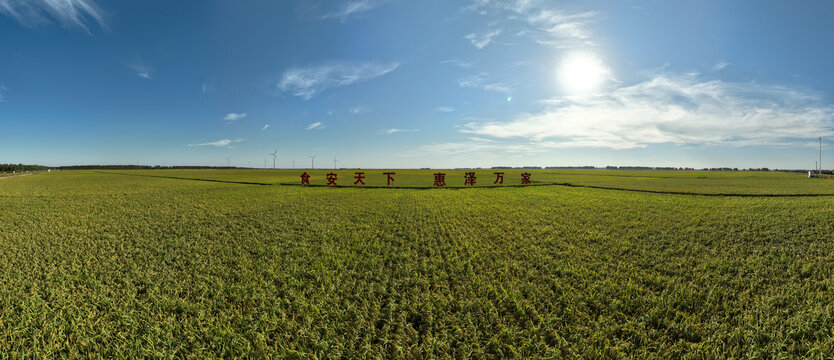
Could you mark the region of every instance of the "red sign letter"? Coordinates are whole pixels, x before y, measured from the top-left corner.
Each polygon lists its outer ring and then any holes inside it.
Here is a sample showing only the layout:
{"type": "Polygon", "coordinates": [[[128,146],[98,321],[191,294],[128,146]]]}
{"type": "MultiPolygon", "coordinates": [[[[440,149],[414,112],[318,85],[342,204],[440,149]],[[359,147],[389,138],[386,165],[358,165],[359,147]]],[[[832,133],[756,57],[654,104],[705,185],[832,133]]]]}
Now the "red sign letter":
{"type": "Polygon", "coordinates": [[[328,186],[333,185],[331,186],[336,186],[337,174],[336,174],[332,172],[327,174],[327,183],[326,185],[328,186]]]}
{"type": "Polygon", "coordinates": [[[445,173],[434,173],[435,178],[434,181],[434,186],[436,187],[440,187],[445,186],[445,173]]]}
{"type": "Polygon", "coordinates": [[[494,184],[503,184],[503,176],[504,172],[494,172],[495,176],[496,174],[496,179],[494,182],[494,184]]]}
{"type": "Polygon", "coordinates": [[[397,173],[394,172],[384,172],[383,174],[387,175],[387,183],[389,187],[394,180],[395,179],[391,176],[397,173]]]}
{"type": "Polygon", "coordinates": [[[310,176],[305,171],[301,176],[301,184],[304,185],[304,184],[308,185],[311,183],[309,182],[310,176]]]}
{"type": "Polygon", "coordinates": [[[521,184],[531,184],[531,182],[530,178],[531,174],[525,172],[521,174],[522,177],[521,184]]]}
{"type": "Polygon", "coordinates": [[[354,185],[360,183],[365,186],[365,182],[362,180],[366,177],[362,174],[364,174],[364,172],[355,172],[356,175],[355,176],[356,182],[355,180],[354,185]]]}
{"type": "Polygon", "coordinates": [[[465,181],[464,185],[474,186],[476,182],[476,177],[474,172],[466,172],[465,175],[465,181]]]}

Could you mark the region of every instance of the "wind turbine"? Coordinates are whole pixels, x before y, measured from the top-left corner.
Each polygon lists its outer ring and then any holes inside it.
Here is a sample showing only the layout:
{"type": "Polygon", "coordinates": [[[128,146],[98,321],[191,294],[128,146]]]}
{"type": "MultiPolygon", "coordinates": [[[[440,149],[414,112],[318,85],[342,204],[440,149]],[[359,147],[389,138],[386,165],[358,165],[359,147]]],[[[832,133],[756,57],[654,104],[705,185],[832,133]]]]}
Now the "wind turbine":
{"type": "Polygon", "coordinates": [[[264,159],[264,168],[267,168],[267,163],[268,165],[267,159],[264,159]]]}
{"type": "Polygon", "coordinates": [[[334,165],[334,169],[337,169],[337,163],[338,161],[336,157],[334,155],[334,161],[333,159],[334,165]]]}
{"type": "Polygon", "coordinates": [[[314,161],[317,156],[318,155],[312,155],[314,156],[309,156],[307,157],[311,158],[311,169],[314,169],[314,161]]]}
{"type": "Polygon", "coordinates": [[[248,161],[249,167],[249,168],[253,168],[251,160],[249,163],[248,161]]]}
{"type": "Polygon", "coordinates": [[[274,170],[276,165],[275,163],[277,159],[277,153],[278,149],[277,147],[273,153],[268,153],[265,155],[271,155],[273,158],[273,168],[274,170]]]}
{"type": "Polygon", "coordinates": [[[226,157],[227,163],[227,167],[231,166],[230,165],[230,162],[231,156],[227,156],[229,157],[226,157]]]}
{"type": "Polygon", "coordinates": [[[295,166],[295,160],[292,160],[292,167],[294,170],[295,166]]]}

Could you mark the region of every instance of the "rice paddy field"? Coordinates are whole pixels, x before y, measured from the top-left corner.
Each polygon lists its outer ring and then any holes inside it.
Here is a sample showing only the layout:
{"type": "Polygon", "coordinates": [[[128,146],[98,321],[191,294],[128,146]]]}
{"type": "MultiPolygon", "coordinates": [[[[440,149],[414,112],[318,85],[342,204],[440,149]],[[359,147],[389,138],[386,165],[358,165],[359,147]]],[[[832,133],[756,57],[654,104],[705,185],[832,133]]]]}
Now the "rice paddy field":
{"type": "Polygon", "coordinates": [[[337,187],[325,187],[327,170],[309,171],[311,186],[300,186],[301,170],[116,170],[42,173],[0,181],[0,353],[5,358],[486,358],[833,358],[834,346],[834,180],[810,179],[801,174],[758,172],[528,170],[532,184],[521,186],[522,170],[398,170],[390,189],[381,170],[365,170],[367,187],[354,187],[354,170],[337,170],[337,187]],[[432,188],[436,172],[446,173],[445,188],[432,188]],[[466,171],[476,172],[476,185],[463,186],[466,171]],[[495,171],[505,171],[503,186],[494,185],[495,171]]]}

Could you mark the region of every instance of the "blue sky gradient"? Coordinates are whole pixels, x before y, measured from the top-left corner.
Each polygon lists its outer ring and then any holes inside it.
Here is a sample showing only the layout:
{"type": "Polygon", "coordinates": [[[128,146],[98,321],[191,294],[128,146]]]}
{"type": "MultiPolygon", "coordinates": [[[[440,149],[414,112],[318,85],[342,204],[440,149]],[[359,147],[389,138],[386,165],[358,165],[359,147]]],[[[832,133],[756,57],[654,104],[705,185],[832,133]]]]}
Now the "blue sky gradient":
{"type": "MultiPolygon", "coordinates": [[[[75,164],[226,165],[263,167],[277,146],[279,168],[310,166],[308,155],[317,154],[316,167],[332,167],[335,156],[340,167],[442,167],[626,165],[710,167],[814,168],[819,136],[834,139],[834,48],[828,45],[834,33],[833,2],[689,1],[417,1],[397,0],[295,1],[206,1],[0,0],[0,163],[75,164]]],[[[823,161],[831,154],[824,146],[823,161]]]]}

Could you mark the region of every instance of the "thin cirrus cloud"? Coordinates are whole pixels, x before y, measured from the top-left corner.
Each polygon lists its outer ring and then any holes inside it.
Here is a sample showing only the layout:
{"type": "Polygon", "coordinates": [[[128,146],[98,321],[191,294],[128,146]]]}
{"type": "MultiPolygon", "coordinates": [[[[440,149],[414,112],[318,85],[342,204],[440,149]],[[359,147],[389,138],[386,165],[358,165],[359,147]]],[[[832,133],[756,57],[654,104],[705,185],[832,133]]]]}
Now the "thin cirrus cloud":
{"type": "Polygon", "coordinates": [[[485,77],[489,75],[485,73],[461,78],[458,79],[458,86],[465,88],[476,88],[488,91],[503,93],[510,93],[514,90],[508,85],[498,82],[487,81],[485,77]]]}
{"type": "MultiPolygon", "coordinates": [[[[544,2],[522,0],[513,2],[475,0],[469,5],[464,7],[464,11],[473,11],[481,15],[497,17],[495,24],[501,26],[515,29],[516,36],[522,36],[527,37],[540,44],[560,48],[568,48],[592,45],[590,26],[599,16],[596,12],[573,12],[555,8],[544,2]]],[[[472,33],[473,38],[480,40],[472,33]]],[[[479,46],[473,41],[473,45],[479,46]]],[[[486,41],[483,46],[490,42],[486,41]]]]}
{"type": "Polygon", "coordinates": [[[416,132],[420,130],[418,129],[407,129],[392,128],[388,129],[384,129],[379,131],[378,133],[381,134],[391,135],[392,134],[410,132],[416,132]]]}
{"type": "Polygon", "coordinates": [[[361,16],[369,11],[382,5],[388,1],[383,0],[352,0],[344,3],[344,5],[336,11],[324,15],[321,19],[338,19],[340,22],[345,23],[354,18],[361,16]]]}
{"type": "Polygon", "coordinates": [[[437,111],[442,112],[452,112],[456,109],[454,107],[446,106],[440,106],[442,107],[437,107],[437,111]]]}
{"type": "Polygon", "coordinates": [[[473,65],[473,63],[460,60],[461,59],[451,58],[453,59],[449,59],[441,61],[440,64],[447,64],[456,66],[462,68],[471,68],[473,65]]]}
{"type": "Polygon", "coordinates": [[[27,27],[32,28],[39,25],[51,24],[56,22],[66,28],[79,28],[91,35],[90,24],[97,23],[101,29],[106,29],[105,13],[91,0],[0,0],[0,13],[10,17],[27,27]]]}
{"type": "Polygon", "coordinates": [[[400,65],[396,62],[388,63],[367,62],[369,63],[340,63],[308,67],[295,68],[285,71],[275,88],[279,90],[301,98],[305,100],[310,100],[318,94],[328,89],[346,86],[359,82],[368,81],[394,71],[400,65]]]}
{"type": "Polygon", "coordinates": [[[497,29],[491,31],[485,32],[480,34],[474,33],[467,34],[464,38],[468,40],[478,49],[482,49],[488,45],[492,40],[492,38],[497,36],[502,33],[502,29],[497,29]]]}
{"type": "Polygon", "coordinates": [[[215,87],[209,83],[204,81],[201,86],[201,94],[203,95],[207,95],[213,93],[217,91],[215,87]]]}
{"type": "Polygon", "coordinates": [[[731,65],[730,63],[725,61],[722,61],[717,63],[713,66],[713,70],[718,71],[725,69],[731,65]]]}
{"type": "Polygon", "coordinates": [[[304,129],[309,130],[317,130],[324,129],[326,126],[321,122],[315,122],[310,124],[304,129]]]}
{"type": "Polygon", "coordinates": [[[245,113],[228,113],[223,119],[223,121],[231,122],[235,121],[240,120],[246,117],[248,115],[245,113]]]}
{"type": "Polygon", "coordinates": [[[0,102],[5,102],[6,96],[6,94],[8,91],[4,84],[0,83],[0,102]]]}
{"type": "Polygon", "coordinates": [[[556,99],[545,102],[547,109],[537,113],[523,114],[510,121],[472,122],[465,125],[460,132],[497,139],[527,139],[527,146],[538,148],[565,148],[588,147],[619,149],[639,148],[654,144],[746,146],[780,146],[803,145],[811,138],[834,135],[834,108],[815,95],[781,86],[752,83],[735,83],[716,80],[702,81],[695,75],[660,74],[650,79],[633,85],[621,87],[597,96],[572,99],[556,99]]]}
{"type": "Polygon", "coordinates": [[[351,114],[356,115],[370,112],[373,110],[369,107],[358,105],[350,108],[349,111],[351,114]]]}
{"type": "Polygon", "coordinates": [[[268,129],[270,126],[269,124],[265,124],[260,131],[262,132],[268,129]]]}
{"type": "Polygon", "coordinates": [[[217,141],[204,143],[194,144],[189,144],[186,146],[191,147],[211,146],[216,147],[226,147],[234,143],[238,143],[244,141],[244,139],[243,139],[237,138],[239,139],[222,139],[217,141]]]}
{"type": "Polygon", "coordinates": [[[139,62],[135,62],[131,63],[128,63],[125,65],[129,68],[140,78],[149,80],[152,79],[152,75],[153,69],[149,66],[143,63],[139,62]]]}

